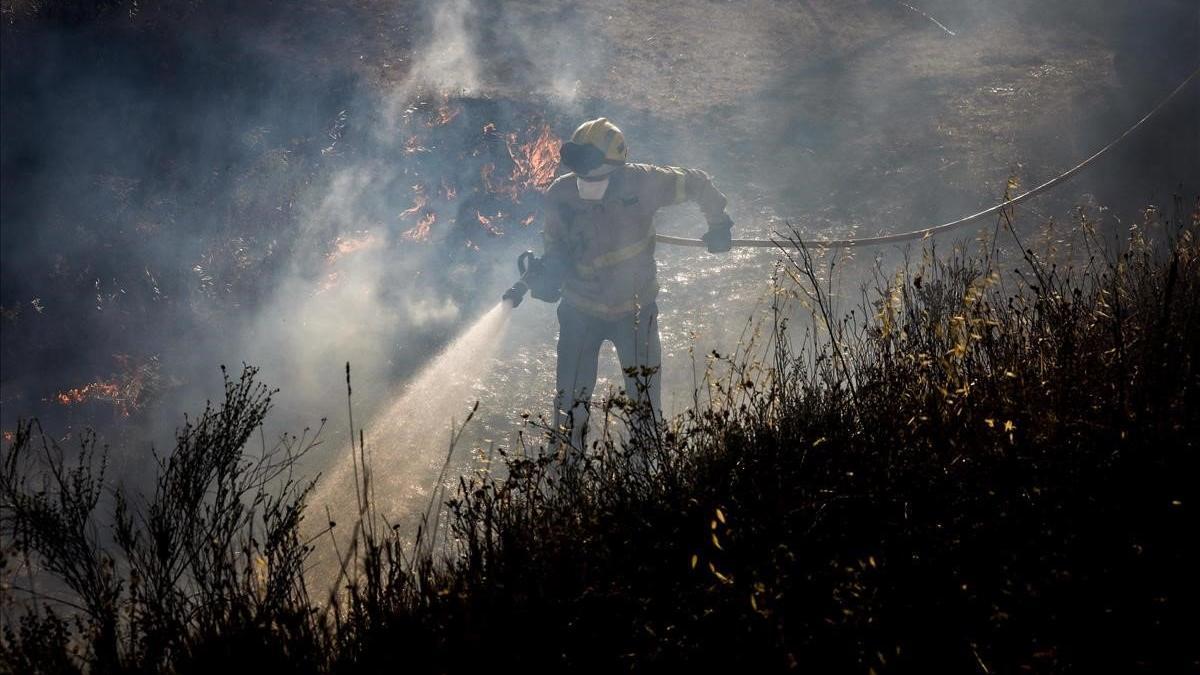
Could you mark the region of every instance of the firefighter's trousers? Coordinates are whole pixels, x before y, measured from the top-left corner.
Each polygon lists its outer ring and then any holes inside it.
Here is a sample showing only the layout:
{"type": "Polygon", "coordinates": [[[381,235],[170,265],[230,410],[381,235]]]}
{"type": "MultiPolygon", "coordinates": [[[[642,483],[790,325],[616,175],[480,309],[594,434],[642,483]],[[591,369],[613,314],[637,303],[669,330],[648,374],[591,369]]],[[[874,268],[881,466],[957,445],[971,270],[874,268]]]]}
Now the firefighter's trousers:
{"type": "Polygon", "coordinates": [[[599,352],[606,339],[614,344],[622,370],[625,374],[625,392],[630,399],[650,404],[656,417],[661,414],[661,351],[657,305],[652,302],[636,311],[611,319],[600,318],[584,312],[565,301],[558,305],[559,333],[557,348],[557,394],[555,402],[555,428],[569,430],[574,446],[582,447],[588,421],[590,400],[596,385],[599,352]]]}

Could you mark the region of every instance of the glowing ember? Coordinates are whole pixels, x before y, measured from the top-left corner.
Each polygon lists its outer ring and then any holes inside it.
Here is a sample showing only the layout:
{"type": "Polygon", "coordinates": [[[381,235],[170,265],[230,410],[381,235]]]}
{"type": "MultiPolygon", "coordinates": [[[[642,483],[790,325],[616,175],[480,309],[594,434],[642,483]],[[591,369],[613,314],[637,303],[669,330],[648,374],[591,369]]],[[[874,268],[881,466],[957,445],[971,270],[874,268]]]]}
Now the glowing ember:
{"type": "Polygon", "coordinates": [[[429,239],[432,224],[436,221],[436,213],[428,208],[429,199],[423,184],[413,185],[414,198],[413,205],[399,214],[400,219],[408,218],[421,214],[416,225],[403,232],[401,236],[405,239],[413,241],[425,241],[429,239]]]}
{"type": "Polygon", "coordinates": [[[428,148],[423,145],[420,138],[416,135],[412,135],[405,143],[403,152],[410,155],[420,153],[429,152],[428,148]]]}
{"type": "Polygon", "coordinates": [[[335,239],[334,248],[326,257],[326,264],[333,264],[345,256],[364,250],[373,248],[381,244],[381,240],[369,231],[360,231],[347,236],[339,236],[335,239]]]}
{"type": "Polygon", "coordinates": [[[414,194],[414,201],[412,206],[399,214],[399,218],[406,218],[415,215],[425,209],[428,203],[428,198],[425,192],[424,185],[419,184],[412,186],[414,194]]]}
{"type": "Polygon", "coordinates": [[[462,108],[458,106],[454,106],[449,103],[448,97],[444,97],[442,101],[435,110],[431,119],[426,121],[426,126],[432,128],[445,125],[452,121],[462,112],[462,108]]]}
{"type": "Polygon", "coordinates": [[[490,162],[485,164],[481,167],[481,179],[483,184],[490,193],[500,193],[509,191],[504,186],[497,183],[493,178],[495,171],[495,164],[490,162]]]}
{"type": "Polygon", "coordinates": [[[503,231],[494,221],[503,217],[503,213],[498,213],[494,216],[491,217],[485,216],[480,212],[476,211],[477,218],[482,227],[490,234],[494,236],[499,236],[503,235],[503,231]]]}
{"type": "Polygon", "coordinates": [[[98,381],[77,388],[73,388],[55,395],[55,400],[62,405],[75,405],[92,399],[103,400],[115,400],[119,397],[121,390],[117,383],[98,381]]]}
{"type": "Polygon", "coordinates": [[[139,365],[133,365],[129,355],[118,355],[114,357],[123,370],[121,375],[112,377],[107,380],[99,380],[55,394],[52,400],[63,406],[72,406],[94,401],[106,402],[114,405],[122,417],[127,417],[140,408],[144,397],[157,381],[157,359],[153,358],[139,365]]]}
{"type": "Polygon", "coordinates": [[[427,211],[420,219],[416,225],[403,233],[402,238],[414,241],[428,241],[431,235],[431,227],[436,220],[436,214],[431,211],[427,211]]]}

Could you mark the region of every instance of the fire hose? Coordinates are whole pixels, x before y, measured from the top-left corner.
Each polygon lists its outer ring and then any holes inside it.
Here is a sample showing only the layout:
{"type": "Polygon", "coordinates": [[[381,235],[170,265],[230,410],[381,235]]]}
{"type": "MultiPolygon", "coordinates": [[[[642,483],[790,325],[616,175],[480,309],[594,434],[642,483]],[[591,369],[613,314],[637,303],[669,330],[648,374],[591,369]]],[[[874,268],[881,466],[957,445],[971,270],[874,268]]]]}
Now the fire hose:
{"type": "MultiPolygon", "coordinates": [[[[810,248],[826,249],[876,245],[921,239],[957,228],[990,216],[1030,199],[1063,183],[1119,145],[1163,109],[1187,87],[1190,82],[1200,76],[1199,66],[1168,95],[1146,114],[1117,137],[1080,163],[1049,180],[1025,192],[979,212],[928,228],[879,236],[805,241],[804,245],[810,248]]],[[[773,248],[789,242],[785,239],[732,239],[732,247],[756,247],[773,248]]],[[[706,247],[703,240],[656,234],[656,241],[663,244],[694,247],[706,247]]]]}
{"type": "MultiPolygon", "coordinates": [[[[1062,184],[1118,146],[1161,111],[1200,75],[1200,67],[1196,67],[1178,86],[1147,113],[1114,139],[1081,162],[1047,181],[1027,191],[984,210],[941,224],[921,229],[879,236],[795,241],[788,237],[764,239],[732,239],[732,247],[757,248],[775,248],[795,242],[814,249],[842,248],[877,245],[922,239],[958,228],[1001,212],[1062,184]]],[[[518,306],[529,288],[526,280],[532,272],[537,275],[540,261],[528,250],[520,256],[517,265],[522,278],[503,297],[518,306]]],[[[656,234],[656,243],[688,247],[707,247],[706,241],[698,239],[656,234]]]]}

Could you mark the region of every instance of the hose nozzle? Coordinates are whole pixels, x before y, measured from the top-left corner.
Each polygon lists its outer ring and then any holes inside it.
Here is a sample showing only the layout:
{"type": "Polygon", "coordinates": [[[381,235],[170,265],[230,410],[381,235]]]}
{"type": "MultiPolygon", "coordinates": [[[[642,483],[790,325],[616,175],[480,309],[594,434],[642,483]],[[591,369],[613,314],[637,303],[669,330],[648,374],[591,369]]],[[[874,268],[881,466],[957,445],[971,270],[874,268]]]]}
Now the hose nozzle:
{"type": "Polygon", "coordinates": [[[502,299],[511,302],[514,308],[519,306],[523,300],[528,288],[526,284],[523,280],[519,280],[503,294],[502,299]]]}
{"type": "Polygon", "coordinates": [[[520,305],[529,289],[529,287],[525,280],[532,266],[532,263],[536,262],[536,257],[532,251],[526,251],[518,256],[517,263],[518,270],[520,274],[520,279],[502,295],[502,299],[511,302],[514,308],[520,305]]]}

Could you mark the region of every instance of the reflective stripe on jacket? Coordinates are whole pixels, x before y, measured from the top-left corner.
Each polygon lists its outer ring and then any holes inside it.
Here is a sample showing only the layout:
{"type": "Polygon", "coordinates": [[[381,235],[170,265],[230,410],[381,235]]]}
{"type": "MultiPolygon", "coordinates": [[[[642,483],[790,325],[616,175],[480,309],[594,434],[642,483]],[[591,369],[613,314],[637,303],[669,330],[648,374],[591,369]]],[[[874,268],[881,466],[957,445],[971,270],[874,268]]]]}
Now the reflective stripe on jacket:
{"type": "Polygon", "coordinates": [[[708,221],[721,219],[727,200],[713,185],[708,175],[698,170],[640,164],[627,164],[612,172],[607,190],[602,200],[590,201],[579,198],[574,173],[560,177],[548,189],[545,202],[546,215],[544,241],[546,260],[563,275],[562,298],[584,312],[603,317],[612,317],[629,312],[655,299],[658,289],[656,280],[654,215],[661,207],[688,201],[697,202],[708,221]]]}

